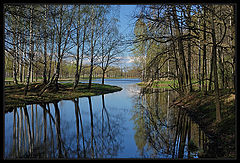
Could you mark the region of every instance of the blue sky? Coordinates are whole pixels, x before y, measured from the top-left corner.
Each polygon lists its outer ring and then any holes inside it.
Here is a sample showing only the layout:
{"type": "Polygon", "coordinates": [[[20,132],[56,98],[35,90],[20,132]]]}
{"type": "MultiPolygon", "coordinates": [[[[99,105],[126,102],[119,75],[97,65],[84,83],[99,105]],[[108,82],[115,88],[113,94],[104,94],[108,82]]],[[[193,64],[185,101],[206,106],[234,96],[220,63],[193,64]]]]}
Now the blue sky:
{"type": "MultiPolygon", "coordinates": [[[[128,37],[132,35],[133,35],[133,33],[134,25],[135,21],[132,16],[133,15],[136,8],[136,5],[120,5],[120,21],[119,23],[120,27],[119,31],[125,36],[128,37]]],[[[120,63],[124,64],[121,66],[131,66],[133,60],[132,60],[128,51],[131,49],[127,49],[122,55],[122,62],[120,63]]]]}
{"type": "Polygon", "coordinates": [[[136,10],[136,5],[120,5],[120,32],[124,33],[128,33],[132,32],[134,20],[132,19],[132,15],[133,15],[135,8],[136,10]]]}
{"type": "MultiPolygon", "coordinates": [[[[132,34],[133,36],[133,32],[135,21],[132,16],[133,15],[136,8],[136,5],[119,5],[120,7],[120,11],[119,32],[128,38],[125,39],[129,39],[129,36],[130,38],[132,34]]],[[[119,56],[121,59],[120,63],[117,64],[122,67],[128,66],[128,67],[132,65],[133,60],[129,51],[132,48],[128,48],[119,56]]],[[[84,64],[88,64],[89,62],[89,60],[88,59],[84,59],[84,64]]],[[[73,48],[72,52],[76,51],[76,48],[73,48]]]]}

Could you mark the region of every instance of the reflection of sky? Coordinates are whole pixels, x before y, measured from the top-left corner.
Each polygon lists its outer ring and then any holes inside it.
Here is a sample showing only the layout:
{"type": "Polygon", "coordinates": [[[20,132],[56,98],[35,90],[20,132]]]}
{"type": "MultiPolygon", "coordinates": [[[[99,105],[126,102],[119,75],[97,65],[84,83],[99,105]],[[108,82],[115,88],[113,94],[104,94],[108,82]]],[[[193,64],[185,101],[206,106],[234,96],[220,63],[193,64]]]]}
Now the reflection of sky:
{"type": "MultiPolygon", "coordinates": [[[[118,158],[131,158],[138,157],[138,151],[134,138],[135,132],[134,127],[134,123],[131,119],[133,115],[132,114],[133,102],[131,96],[133,96],[133,93],[131,89],[136,82],[140,82],[137,79],[132,81],[124,82],[119,81],[119,86],[123,88],[123,90],[112,94],[106,94],[105,96],[106,106],[108,109],[112,109],[115,113],[115,111],[120,112],[118,113],[125,116],[121,117],[123,118],[123,122],[122,124],[125,128],[122,138],[123,138],[123,142],[122,144],[124,148],[118,155],[118,158]]],[[[114,82],[109,81],[108,84],[114,84],[114,82]]],[[[137,95],[136,93],[135,96],[137,95]]]]}
{"type": "MultiPolygon", "coordinates": [[[[111,129],[111,134],[115,140],[119,142],[120,147],[115,156],[119,158],[137,157],[137,147],[134,138],[135,130],[133,130],[134,124],[132,120],[132,113],[131,111],[133,107],[132,99],[129,97],[133,96],[133,92],[130,85],[140,81],[138,79],[132,80],[121,80],[117,79],[110,80],[106,79],[106,84],[118,85],[124,89],[118,92],[113,93],[104,95],[105,102],[105,106],[108,113],[111,129]]],[[[73,101],[69,100],[63,100],[58,103],[60,114],[60,118],[61,138],[67,148],[76,149],[76,127],[75,106],[73,101]]],[[[93,116],[94,130],[94,138],[97,143],[101,143],[102,117],[102,96],[91,96],[93,116]]],[[[84,98],[79,98],[79,106],[83,124],[84,128],[84,133],[85,141],[91,142],[91,122],[89,106],[89,102],[87,97],[82,97],[84,98]]],[[[5,147],[6,154],[9,153],[13,143],[13,112],[6,114],[5,119],[5,147]]],[[[41,107],[37,104],[38,124],[39,124],[38,128],[43,130],[43,111],[41,107]]],[[[55,112],[54,105],[50,103],[50,111],[55,120],[55,112]]],[[[30,125],[32,124],[31,119],[31,105],[27,105],[28,110],[30,125]]],[[[47,135],[50,136],[50,128],[49,124],[48,113],[47,115],[47,135]]],[[[106,136],[104,139],[105,143],[111,143],[110,137],[106,136]]],[[[107,121],[106,113],[104,113],[104,123],[108,122],[107,121]]],[[[54,124],[52,124],[54,135],[56,135],[54,124]]],[[[35,105],[34,103],[34,115],[35,113],[35,105]]],[[[104,134],[108,133],[105,129],[104,134]]],[[[58,141],[54,138],[55,143],[58,141]]],[[[104,127],[108,126],[106,123],[104,127]]],[[[81,126],[80,128],[80,134],[81,132],[81,126]]],[[[19,115],[19,108],[18,113],[19,115]]]]}
{"type": "MultiPolygon", "coordinates": [[[[157,96],[152,94],[143,101],[139,96],[140,87],[135,84],[141,81],[138,79],[106,79],[106,84],[117,85],[123,88],[124,90],[104,95],[104,97],[106,112],[103,108],[102,94],[101,96],[91,96],[93,119],[94,151],[101,158],[112,158],[110,157],[119,158],[162,157],[164,158],[171,157],[170,153],[165,154],[167,148],[159,135],[163,136],[165,140],[169,139],[170,145],[174,137],[175,129],[170,127],[168,131],[167,126],[174,126],[177,120],[175,115],[177,115],[173,108],[169,109],[165,106],[170,105],[167,101],[166,95],[173,97],[175,97],[173,92],[165,92],[157,96]],[[145,131],[144,126],[152,116],[148,116],[151,109],[156,109],[160,118],[156,119],[155,118],[157,126],[147,125],[147,133],[143,134],[142,131],[145,131]],[[150,134],[153,135],[157,135],[156,139],[153,143],[148,142],[150,134]],[[157,145],[158,152],[154,151],[153,144],[157,145]],[[146,108],[143,111],[138,105],[138,103],[146,108]],[[143,117],[145,118],[144,124],[141,122],[143,117]],[[143,150],[143,156],[140,154],[143,150]],[[147,144],[144,144],[146,139],[147,144]]],[[[61,139],[66,149],[71,149],[68,153],[69,158],[75,158],[76,156],[77,142],[75,103],[70,100],[63,100],[58,103],[60,117],[61,139]]],[[[89,158],[91,154],[91,117],[89,103],[89,99],[86,97],[82,97],[78,101],[84,132],[85,145],[89,158]]],[[[13,112],[5,114],[5,151],[7,155],[13,147],[13,112]]],[[[43,143],[44,124],[43,117],[43,109],[37,104],[37,123],[36,120],[36,103],[33,106],[34,113],[35,135],[35,141],[37,136],[37,135],[41,133],[41,138],[40,142],[43,143]],[[38,134],[35,132],[38,130],[38,134]]],[[[49,119],[49,115],[47,112],[47,136],[49,140],[54,139],[55,148],[57,148],[57,143],[55,126],[52,122],[53,136],[51,134],[49,119]]],[[[32,120],[31,105],[27,105],[31,131],[32,129],[32,120]]],[[[54,104],[50,104],[50,113],[56,121],[54,104]]],[[[82,150],[82,144],[81,127],[79,121],[80,146],[80,150],[82,150]]],[[[197,133],[191,133],[193,140],[195,140],[194,135],[200,135],[197,133]]],[[[20,116],[20,109],[18,108],[16,116],[20,116]]],[[[102,80],[94,80],[94,82],[98,83],[102,80]]],[[[155,111],[150,113],[155,117],[155,111]]]]}
{"type": "MultiPolygon", "coordinates": [[[[104,95],[105,106],[109,117],[111,132],[108,128],[106,112],[104,112],[104,123],[102,123],[102,96],[91,96],[93,117],[94,137],[96,143],[95,147],[102,151],[102,143],[106,146],[105,150],[108,150],[115,146],[117,150],[114,156],[108,155],[103,155],[103,157],[128,158],[136,158],[141,157],[140,152],[135,142],[136,130],[136,123],[133,118],[135,109],[134,106],[135,105],[134,98],[138,97],[140,89],[136,84],[136,83],[141,81],[138,79],[106,79],[106,84],[117,85],[124,89],[121,91],[104,95]],[[102,124],[105,126],[103,130],[104,137],[102,137],[102,124]],[[109,131],[111,136],[108,135],[109,131]],[[115,139],[113,142],[112,138],[115,139]]],[[[60,115],[60,119],[61,137],[67,149],[70,148],[74,151],[77,147],[75,106],[74,102],[70,100],[62,100],[58,104],[60,115]]],[[[89,102],[87,97],[79,98],[79,106],[83,125],[84,135],[88,152],[90,152],[91,136],[91,120],[89,106],[89,102]]],[[[5,138],[6,152],[8,153],[12,146],[13,128],[12,126],[13,122],[13,112],[6,114],[5,131],[5,138]]],[[[43,132],[43,111],[38,104],[38,122],[39,124],[38,128],[42,128],[43,132]]],[[[54,105],[50,103],[50,111],[55,120],[55,112],[54,105]]],[[[28,104],[28,111],[30,123],[31,126],[31,106],[28,104]]],[[[146,156],[152,153],[153,152],[146,147],[144,154],[146,156]]],[[[47,121],[47,133],[49,137],[50,135],[49,118],[47,121]]],[[[81,127],[79,124],[80,134],[80,146],[82,141],[81,132],[81,127]]],[[[71,151],[69,157],[77,157],[71,151]]],[[[54,135],[56,135],[54,124],[52,123],[54,135]]],[[[93,80],[97,83],[101,82],[101,80],[93,80]]],[[[55,144],[58,141],[54,138],[55,144]]],[[[34,106],[34,112],[35,110],[35,105],[34,106]]]]}
{"type": "MultiPolygon", "coordinates": [[[[116,157],[121,158],[137,157],[138,150],[134,140],[135,130],[133,130],[134,126],[134,122],[131,120],[132,116],[132,111],[133,105],[131,97],[137,94],[137,88],[133,87],[133,84],[140,81],[138,79],[125,81],[120,79],[106,79],[105,83],[107,84],[118,85],[124,89],[121,91],[104,95],[106,109],[108,110],[110,120],[112,119],[111,123],[117,123],[119,126],[121,137],[117,137],[121,143],[122,149],[118,152],[116,157]]],[[[74,121],[70,119],[75,115],[74,110],[70,108],[74,106],[73,102],[67,100],[62,103],[62,106],[59,102],[59,108],[64,108],[60,110],[61,114],[61,125],[66,125],[66,122],[74,121]]],[[[93,120],[95,125],[99,125],[100,127],[94,130],[101,130],[101,122],[102,96],[91,96],[92,102],[92,106],[94,119],[93,120]]],[[[89,131],[88,132],[90,135],[90,116],[88,98],[84,97],[85,98],[79,98],[79,106],[81,111],[83,123],[89,131]]],[[[101,82],[101,80],[95,80],[96,83],[101,82]]],[[[72,127],[75,128],[75,123],[72,123],[72,127]]]]}

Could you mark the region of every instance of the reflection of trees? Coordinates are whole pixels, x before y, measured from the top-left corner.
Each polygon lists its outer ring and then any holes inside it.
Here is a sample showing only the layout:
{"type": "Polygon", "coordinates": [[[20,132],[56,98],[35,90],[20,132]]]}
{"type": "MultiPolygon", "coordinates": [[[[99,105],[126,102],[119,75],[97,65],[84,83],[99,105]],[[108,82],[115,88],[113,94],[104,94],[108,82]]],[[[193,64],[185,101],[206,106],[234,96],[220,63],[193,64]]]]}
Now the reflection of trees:
{"type": "Polygon", "coordinates": [[[54,104],[55,112],[55,118],[56,122],[55,125],[56,133],[57,141],[58,157],[61,157],[59,158],[63,157],[62,150],[62,142],[61,137],[60,122],[60,112],[58,107],[58,103],[56,102],[52,103],[54,104]]]}
{"type": "Polygon", "coordinates": [[[30,155],[32,152],[32,144],[33,146],[32,142],[31,131],[30,127],[30,123],[28,114],[26,106],[24,108],[24,112],[27,124],[28,141],[29,149],[30,155]]]}
{"type": "Polygon", "coordinates": [[[79,136],[80,138],[79,133],[79,121],[80,121],[82,137],[82,141],[83,153],[84,159],[86,156],[85,145],[84,136],[83,125],[82,118],[79,105],[79,100],[78,98],[73,100],[75,105],[75,111],[76,119],[77,135],[77,153],[79,158],[80,156],[80,147],[79,140],[80,142],[79,138],[80,140],[79,136]]]}
{"type": "Polygon", "coordinates": [[[90,112],[91,124],[91,157],[94,158],[94,152],[93,143],[94,139],[93,126],[93,119],[92,106],[91,97],[88,97],[89,105],[90,112]]]}
{"type": "Polygon", "coordinates": [[[100,95],[102,96],[102,103],[101,112],[102,112],[101,116],[101,120],[100,119],[97,121],[102,121],[100,122],[102,123],[98,123],[98,127],[97,128],[101,129],[96,138],[99,140],[95,142],[99,143],[97,147],[99,152],[99,157],[116,157],[117,154],[121,147],[122,128],[120,127],[120,123],[123,123],[118,120],[122,120],[117,116],[114,116],[109,113],[105,103],[105,100],[104,95],[100,95]]]}
{"type": "Polygon", "coordinates": [[[146,119],[144,119],[144,115],[143,115],[145,111],[144,107],[143,103],[144,104],[143,98],[140,96],[134,96],[136,102],[135,107],[139,109],[134,110],[134,113],[132,118],[134,121],[135,126],[134,129],[136,130],[136,134],[134,136],[135,141],[137,146],[140,151],[140,155],[143,156],[145,152],[144,151],[144,147],[146,144],[146,135],[147,131],[146,130],[145,123],[146,119]]]}
{"type": "MultiPolygon", "coordinates": [[[[7,146],[6,148],[11,148],[9,152],[5,154],[7,158],[31,157],[36,158],[55,158],[59,157],[70,158],[97,158],[112,157],[116,156],[121,147],[121,137],[122,129],[120,126],[120,121],[119,117],[115,115],[111,115],[106,106],[103,94],[102,97],[102,106],[93,107],[92,98],[88,96],[89,114],[89,120],[81,114],[80,105],[80,99],[73,99],[74,107],[74,111],[72,117],[69,117],[69,121],[64,122],[60,114],[61,109],[56,101],[52,104],[43,104],[27,106],[20,108],[13,109],[13,124],[12,143],[11,147],[7,146]],[[72,123],[73,119],[75,128],[67,124],[72,123]]],[[[71,109],[70,107],[65,109],[71,109]]]]}
{"type": "Polygon", "coordinates": [[[49,143],[53,143],[53,138],[52,123],[56,124],[55,123],[55,121],[49,110],[46,108],[46,104],[41,104],[39,105],[43,107],[43,112],[42,117],[37,110],[37,106],[36,104],[36,109],[34,112],[34,105],[31,105],[31,109],[29,111],[26,106],[16,109],[14,109],[14,114],[18,117],[14,116],[13,119],[13,146],[11,151],[8,155],[13,158],[18,157],[46,157],[46,154],[49,154],[49,150],[50,148],[48,147],[49,143]],[[50,126],[50,131],[47,131],[47,112],[49,116],[50,126]],[[42,118],[42,122],[38,119],[40,119],[39,114],[42,118]],[[48,132],[52,135],[48,137],[47,135],[48,132]],[[50,137],[51,141],[46,140],[50,137]],[[18,144],[18,148],[17,149],[16,143],[18,144]],[[18,112],[20,116],[19,118],[18,116],[18,112]],[[17,120],[17,125],[16,123],[17,120]]]}
{"type": "Polygon", "coordinates": [[[103,132],[107,130],[108,133],[108,135],[110,130],[111,130],[110,126],[109,115],[105,105],[104,94],[100,95],[102,96],[102,106],[103,104],[102,109],[102,134],[103,136],[103,132]],[[107,119],[107,123],[108,125],[107,126],[108,126],[108,130],[107,127],[106,128],[104,125],[104,113],[105,113],[107,119]]]}
{"type": "Polygon", "coordinates": [[[139,96],[135,98],[135,108],[133,118],[135,122],[135,140],[138,147],[141,152],[141,154],[145,153],[143,157],[163,157],[174,158],[191,157],[196,152],[196,148],[201,149],[199,148],[206,149],[206,138],[202,132],[201,132],[196,124],[192,123],[189,117],[187,116],[185,111],[181,109],[171,108],[169,106],[174,97],[174,93],[166,90],[150,89],[142,89],[139,96]]]}

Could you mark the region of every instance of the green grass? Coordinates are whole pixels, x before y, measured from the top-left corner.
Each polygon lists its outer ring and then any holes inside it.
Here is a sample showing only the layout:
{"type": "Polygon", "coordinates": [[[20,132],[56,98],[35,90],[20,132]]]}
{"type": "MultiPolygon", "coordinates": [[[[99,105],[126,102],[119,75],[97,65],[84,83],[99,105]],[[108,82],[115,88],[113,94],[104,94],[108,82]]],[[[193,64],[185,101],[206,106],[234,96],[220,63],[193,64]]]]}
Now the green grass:
{"type": "Polygon", "coordinates": [[[115,86],[108,85],[104,85],[92,83],[92,85],[91,89],[88,89],[88,83],[79,83],[78,87],[74,90],[73,89],[73,83],[63,83],[59,84],[59,89],[60,90],[56,91],[54,86],[52,86],[45,91],[41,96],[38,95],[41,90],[44,86],[43,84],[39,83],[32,83],[34,84],[30,84],[27,96],[24,96],[24,91],[25,85],[23,84],[13,85],[5,86],[4,90],[5,100],[5,112],[6,112],[12,108],[17,107],[24,106],[28,104],[44,103],[48,103],[50,102],[64,100],[69,100],[80,97],[94,96],[104,94],[111,93],[122,90],[122,88],[115,86]]]}
{"type": "Polygon", "coordinates": [[[168,85],[174,86],[174,81],[176,86],[178,83],[178,81],[176,80],[156,80],[154,81],[152,82],[154,83],[144,82],[137,83],[137,85],[142,86],[144,87],[149,86],[152,88],[172,88],[168,85]]]}
{"type": "MultiPolygon", "coordinates": [[[[178,80],[154,80],[152,83],[148,82],[141,82],[136,84],[143,87],[151,86],[149,87],[153,88],[169,88],[169,89],[175,85],[175,87],[178,87],[178,80]]],[[[195,79],[191,80],[192,85],[193,89],[198,89],[198,85],[197,80],[193,80],[195,79]]]]}

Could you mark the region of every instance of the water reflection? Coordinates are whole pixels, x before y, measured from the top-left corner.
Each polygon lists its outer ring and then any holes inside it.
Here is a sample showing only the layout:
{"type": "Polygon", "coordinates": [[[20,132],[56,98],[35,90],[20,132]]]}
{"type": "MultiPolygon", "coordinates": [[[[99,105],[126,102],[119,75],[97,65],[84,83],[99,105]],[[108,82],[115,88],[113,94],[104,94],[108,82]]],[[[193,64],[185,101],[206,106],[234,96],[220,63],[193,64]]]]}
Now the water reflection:
{"type": "Polygon", "coordinates": [[[6,131],[7,134],[12,135],[12,139],[7,138],[5,153],[6,158],[74,158],[107,158],[116,156],[121,147],[121,137],[122,129],[119,125],[119,120],[115,120],[120,116],[111,115],[106,107],[104,99],[104,95],[101,95],[102,105],[97,108],[93,108],[91,96],[84,99],[88,101],[88,109],[84,107],[84,115],[88,110],[89,117],[81,115],[83,114],[79,98],[72,100],[73,108],[59,108],[59,102],[54,102],[50,104],[43,103],[38,105],[34,104],[23,107],[13,109],[12,126],[12,134],[10,131],[6,131]],[[63,109],[69,109],[74,110],[75,116],[71,116],[71,120],[64,120],[63,109]]]}
{"type": "Polygon", "coordinates": [[[5,158],[105,158],[188,158],[206,156],[214,157],[211,152],[215,149],[212,143],[194,122],[189,118],[184,110],[170,106],[176,96],[175,92],[164,89],[144,89],[136,85],[136,81],[113,81],[106,81],[107,84],[117,85],[123,88],[123,90],[115,93],[90,97],[79,98],[50,103],[34,104],[23,107],[15,108],[10,112],[5,115],[5,158]]]}
{"type": "Polygon", "coordinates": [[[189,158],[198,157],[202,155],[207,150],[207,146],[208,140],[204,133],[200,130],[198,126],[189,118],[184,110],[178,108],[170,107],[170,102],[174,100],[175,96],[175,92],[164,89],[150,89],[142,88],[140,93],[138,97],[135,97],[135,108],[134,112],[133,119],[135,123],[135,128],[136,132],[134,137],[138,148],[142,157],[147,158],[189,158]]]}

